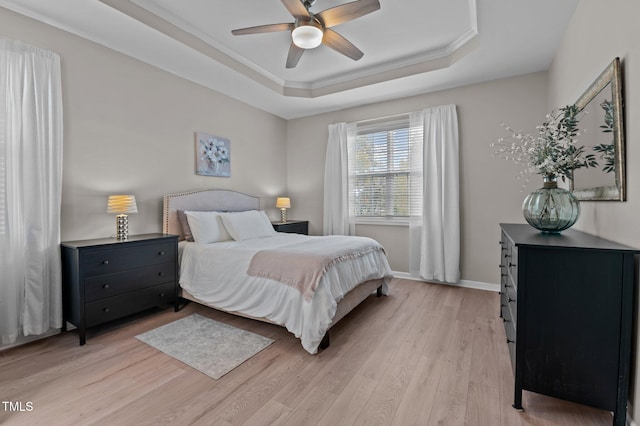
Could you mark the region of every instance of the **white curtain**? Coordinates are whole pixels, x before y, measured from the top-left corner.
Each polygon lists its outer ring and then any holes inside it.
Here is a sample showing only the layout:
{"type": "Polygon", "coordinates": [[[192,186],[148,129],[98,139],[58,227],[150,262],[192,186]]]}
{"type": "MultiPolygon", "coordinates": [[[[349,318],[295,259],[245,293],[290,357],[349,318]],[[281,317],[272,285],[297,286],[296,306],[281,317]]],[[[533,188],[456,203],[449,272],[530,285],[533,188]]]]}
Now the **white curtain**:
{"type": "Polygon", "coordinates": [[[410,114],[410,127],[422,129],[423,141],[423,205],[421,217],[411,222],[410,229],[410,273],[428,280],[455,283],[460,279],[459,261],[460,255],[459,169],[459,151],[457,115],[455,105],[446,105],[427,109],[410,114]]]}
{"type": "Polygon", "coordinates": [[[12,344],[18,336],[37,335],[62,326],[60,249],[60,220],[62,165],[62,109],[60,59],[56,53],[29,46],[17,41],[0,38],[0,343],[12,344]]]}
{"type": "Polygon", "coordinates": [[[355,224],[349,212],[348,183],[348,140],[356,137],[356,124],[336,123],[329,126],[329,134],[326,155],[324,183],[323,228],[323,235],[355,235],[355,224]]]}

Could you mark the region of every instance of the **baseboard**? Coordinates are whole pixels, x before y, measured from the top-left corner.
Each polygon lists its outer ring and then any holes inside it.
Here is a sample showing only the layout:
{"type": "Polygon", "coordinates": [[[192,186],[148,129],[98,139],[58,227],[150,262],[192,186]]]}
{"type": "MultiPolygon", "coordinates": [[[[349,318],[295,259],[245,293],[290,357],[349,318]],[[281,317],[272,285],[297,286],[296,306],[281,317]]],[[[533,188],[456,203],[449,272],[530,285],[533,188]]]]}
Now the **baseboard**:
{"type": "Polygon", "coordinates": [[[55,335],[60,333],[62,331],[59,329],[51,329],[46,332],[40,335],[28,336],[19,336],[14,343],[5,345],[0,345],[0,351],[19,346],[38,340],[55,335]]]}
{"type": "Polygon", "coordinates": [[[498,292],[500,291],[500,285],[498,284],[489,283],[467,280],[461,280],[457,283],[449,283],[434,281],[428,281],[422,278],[408,274],[410,273],[393,271],[394,276],[398,278],[418,281],[429,282],[466,288],[470,288],[483,290],[487,291],[498,292]]]}

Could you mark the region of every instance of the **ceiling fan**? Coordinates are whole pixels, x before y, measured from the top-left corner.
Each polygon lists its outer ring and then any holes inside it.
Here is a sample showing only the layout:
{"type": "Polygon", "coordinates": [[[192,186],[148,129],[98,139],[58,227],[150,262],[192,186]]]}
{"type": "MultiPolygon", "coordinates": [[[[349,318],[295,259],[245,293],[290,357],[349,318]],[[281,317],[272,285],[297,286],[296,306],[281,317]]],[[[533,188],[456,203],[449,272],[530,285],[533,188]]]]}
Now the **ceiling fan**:
{"type": "Polygon", "coordinates": [[[295,68],[305,50],[317,47],[323,44],[352,59],[357,61],[363,56],[363,52],[345,38],[330,28],[337,25],[357,18],[378,10],[380,6],[379,0],[361,0],[355,1],[331,8],[315,14],[309,10],[317,0],[280,0],[296,20],[292,23],[270,24],[232,30],[232,35],[241,35],[285,31],[291,31],[292,41],[287,57],[286,68],[295,68]]]}

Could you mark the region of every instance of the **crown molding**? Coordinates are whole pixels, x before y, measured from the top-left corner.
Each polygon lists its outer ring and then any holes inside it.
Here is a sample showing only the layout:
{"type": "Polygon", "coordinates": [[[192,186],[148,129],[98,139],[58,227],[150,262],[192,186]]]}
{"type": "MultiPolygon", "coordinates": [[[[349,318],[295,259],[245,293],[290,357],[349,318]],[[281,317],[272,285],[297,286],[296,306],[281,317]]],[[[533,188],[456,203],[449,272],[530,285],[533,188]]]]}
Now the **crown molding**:
{"type": "Polygon", "coordinates": [[[285,81],[256,64],[237,54],[200,30],[149,0],[99,0],[100,2],[193,49],[281,95],[288,97],[313,98],[334,94],[382,82],[424,73],[448,67],[475,49],[478,33],[476,0],[468,0],[469,20],[466,31],[449,44],[413,55],[393,60],[312,82],[285,81]]]}

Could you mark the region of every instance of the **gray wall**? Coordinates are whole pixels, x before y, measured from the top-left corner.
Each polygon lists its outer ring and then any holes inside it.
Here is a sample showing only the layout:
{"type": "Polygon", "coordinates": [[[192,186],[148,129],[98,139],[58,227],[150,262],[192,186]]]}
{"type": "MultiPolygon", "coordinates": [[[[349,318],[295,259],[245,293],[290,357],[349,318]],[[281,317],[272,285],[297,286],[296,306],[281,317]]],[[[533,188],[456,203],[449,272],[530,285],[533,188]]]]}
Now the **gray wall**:
{"type": "MultiPolygon", "coordinates": [[[[495,157],[489,144],[505,134],[500,124],[505,122],[515,128],[535,130],[535,126],[542,121],[546,112],[547,73],[542,72],[447,90],[438,92],[287,121],[287,170],[288,192],[292,199],[291,217],[310,219],[311,233],[322,234],[323,178],[329,124],[342,121],[351,122],[413,111],[444,104],[456,104],[460,129],[461,217],[461,276],[463,280],[499,283],[499,274],[496,261],[499,257],[499,222],[522,222],[521,203],[528,192],[541,185],[541,180],[534,177],[525,191],[521,190],[523,182],[514,178],[521,169],[511,163],[495,157]]],[[[367,226],[357,226],[356,233],[378,239],[385,247],[394,271],[408,272],[408,228],[399,226],[367,226]]]]}
{"type": "Polygon", "coordinates": [[[61,55],[64,113],[64,149],[61,234],[63,240],[105,237],[115,234],[115,217],[106,212],[107,195],[115,193],[131,193],[136,196],[139,213],[129,216],[130,233],[161,232],[161,202],[163,194],[201,188],[230,188],[262,197],[262,204],[274,218],[278,217],[274,198],[286,192],[286,121],[280,118],[96,44],[0,7],[0,35],[52,50],[61,55]],[[195,131],[206,132],[231,139],[231,178],[199,176],[195,174],[195,131]]]}
{"type": "MultiPolygon", "coordinates": [[[[519,168],[494,156],[488,145],[503,133],[498,124],[506,122],[517,128],[534,128],[546,111],[546,72],[470,86],[287,121],[190,82],[99,45],[4,9],[0,8],[0,26],[3,35],[58,52],[62,59],[65,133],[62,220],[62,240],[110,236],[114,233],[114,217],[106,212],[106,195],[114,193],[134,193],[138,201],[139,213],[130,216],[130,233],[158,232],[161,228],[161,198],[165,193],[202,188],[230,188],[262,197],[262,205],[274,219],[279,213],[274,207],[276,196],[288,194],[294,203],[288,217],[310,220],[311,234],[321,234],[324,163],[328,124],[340,121],[354,121],[396,114],[448,103],[458,104],[461,152],[462,279],[498,283],[498,272],[495,266],[499,221],[521,221],[520,204],[526,192],[521,192],[521,182],[514,179],[519,168]],[[194,134],[198,130],[231,139],[232,178],[203,177],[195,174],[194,134]]],[[[408,271],[408,231],[406,227],[359,226],[358,233],[379,239],[387,248],[393,268],[398,271],[408,271]]]]}
{"type": "MultiPolygon", "coordinates": [[[[575,227],[617,242],[640,248],[640,227],[637,222],[640,209],[640,111],[640,28],[637,21],[640,16],[640,2],[633,0],[612,0],[604,2],[580,2],[566,31],[562,43],[557,51],[549,72],[549,86],[548,107],[552,108],[575,102],[598,75],[616,56],[621,58],[623,69],[623,95],[625,110],[627,173],[627,202],[581,202],[582,214],[575,227]]],[[[633,373],[630,413],[637,423],[640,419],[640,393],[637,388],[640,379],[637,338],[633,353],[633,373]]],[[[636,299],[640,296],[636,282],[636,299]]]]}

